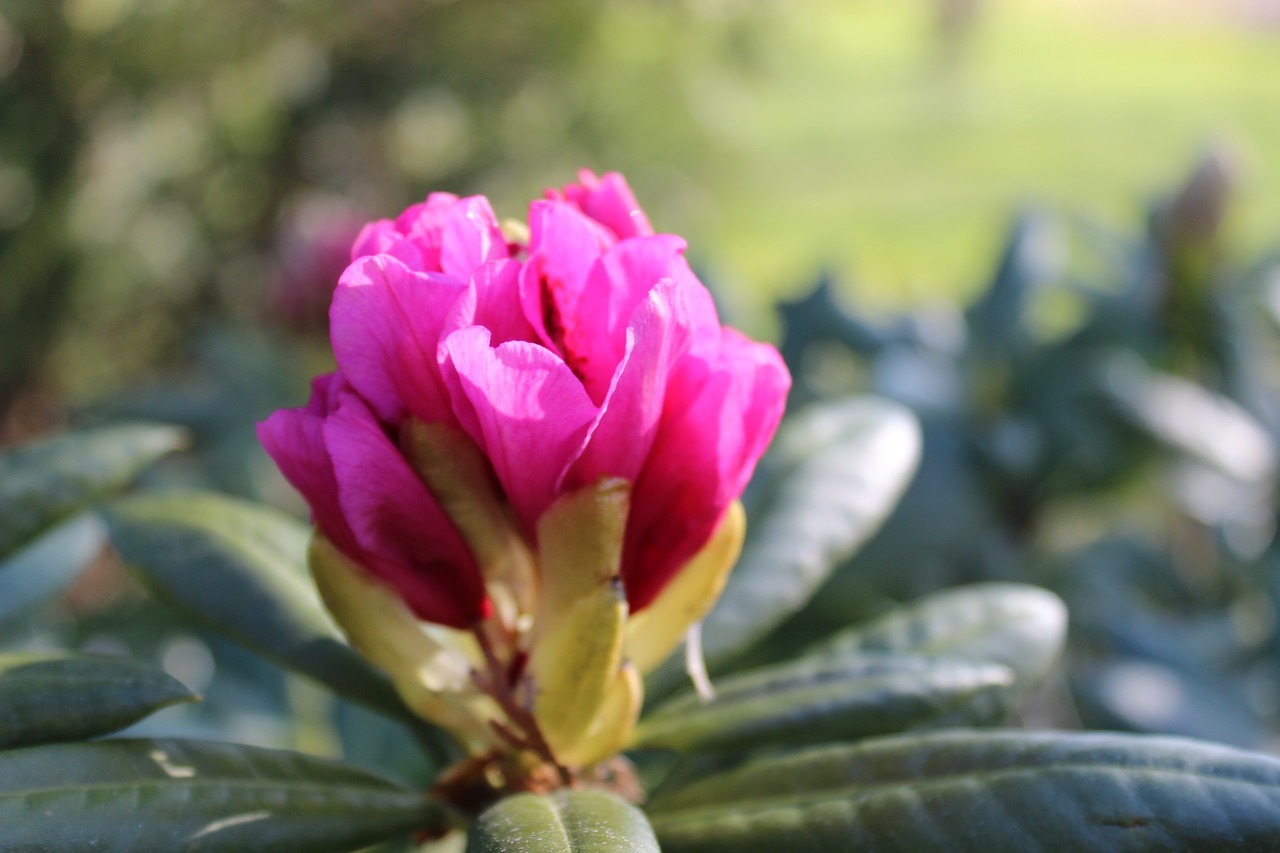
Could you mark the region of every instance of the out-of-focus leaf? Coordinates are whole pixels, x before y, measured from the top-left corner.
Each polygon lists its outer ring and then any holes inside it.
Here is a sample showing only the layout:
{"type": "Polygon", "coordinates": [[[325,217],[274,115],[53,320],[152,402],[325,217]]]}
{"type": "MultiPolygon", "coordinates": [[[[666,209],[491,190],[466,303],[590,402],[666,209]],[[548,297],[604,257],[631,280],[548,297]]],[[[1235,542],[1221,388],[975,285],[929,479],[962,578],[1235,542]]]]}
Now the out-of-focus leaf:
{"type": "Polygon", "coordinates": [[[0,752],[0,821],[5,849],[30,853],[100,850],[112,853],[156,853],[160,851],[199,851],[203,853],[342,853],[422,827],[440,826],[450,819],[443,808],[428,801],[423,794],[349,766],[296,753],[221,743],[167,740],[110,740],[101,742],[39,746],[0,752]]]}
{"type": "Polygon", "coordinates": [[[769,745],[818,743],[894,733],[925,726],[984,724],[998,720],[1010,709],[1015,673],[1001,664],[908,655],[851,653],[789,663],[742,673],[716,681],[716,699],[705,704],[695,695],[686,694],[665,703],[639,725],[632,745],[687,751],[740,750],[769,745]]]}
{"type": "Polygon", "coordinates": [[[981,350],[997,353],[1006,352],[1029,333],[1023,318],[1025,307],[1031,289],[1054,279],[1061,272],[1063,253],[1060,237],[1052,222],[1042,215],[1024,212],[1014,223],[997,270],[989,287],[969,308],[968,316],[973,344],[981,350]]]}
{"type": "Polygon", "coordinates": [[[1043,678],[1059,656],[1066,636],[1067,610],[1060,598],[1046,590],[1028,585],[992,582],[975,584],[935,593],[867,623],[836,634],[812,649],[805,657],[845,656],[851,653],[889,652],[947,656],[1000,663],[1012,669],[1020,682],[1036,683],[1043,678]]]}
{"type": "Polygon", "coordinates": [[[840,304],[832,278],[824,273],[810,292],[793,301],[778,303],[777,310],[784,329],[779,350],[792,371],[793,383],[787,405],[794,411],[818,398],[848,394],[862,389],[855,387],[866,371],[858,359],[874,356],[892,341],[892,336],[853,315],[840,304]]]}
{"type": "MultiPolygon", "coordinates": [[[[784,425],[762,473],[767,478],[762,504],[750,518],[744,551],[717,605],[702,626],[703,650],[709,669],[719,670],[805,603],[841,561],[848,558],[881,524],[912,476],[920,455],[920,429],[912,413],[898,405],[872,397],[815,404],[784,425]]],[[[679,666],[669,663],[655,672],[651,686],[659,694],[679,681],[679,666]]]]}
{"type": "Polygon", "coordinates": [[[185,686],[161,670],[128,659],[68,654],[21,653],[0,655],[0,749],[55,741],[89,739],[121,729],[170,704],[198,699],[185,686]]]}
{"type": "Polygon", "coordinates": [[[597,790],[561,790],[549,796],[522,794],[503,799],[484,813],[472,826],[467,845],[467,853],[658,853],[659,847],[646,817],[640,810],[611,794],[597,790]]]}
{"type": "Polygon", "coordinates": [[[17,448],[0,455],[0,557],[4,557],[31,541],[42,532],[130,482],[143,468],[158,458],[181,447],[185,440],[183,431],[172,427],[137,423],[89,429],[71,433],[32,445],[17,448]]]}
{"type": "Polygon", "coordinates": [[[1277,849],[1280,844],[1280,759],[1190,740],[1122,735],[960,731],[880,739],[856,745],[822,748],[756,762],[685,787],[649,805],[664,853],[868,851],[942,850],[979,853],[1037,850],[1091,851],[1160,850],[1222,853],[1277,849]]]}
{"type": "Polygon", "coordinates": [[[93,514],[83,513],[57,526],[0,563],[0,626],[51,598],[68,585],[100,550],[107,538],[103,523],[93,514]]]}
{"type": "Polygon", "coordinates": [[[1251,414],[1236,403],[1201,386],[1176,376],[1153,373],[1135,358],[1124,356],[1113,359],[1108,375],[1107,393],[1121,413],[1167,446],[1202,461],[1243,482],[1256,483],[1269,481],[1275,474],[1277,466],[1276,454],[1267,431],[1251,414]]]}
{"type": "Polygon", "coordinates": [[[1243,748],[1262,749],[1271,742],[1271,734],[1256,714],[1250,698],[1246,679],[1217,673],[1205,674],[1190,672],[1154,661],[1118,657],[1109,661],[1090,666],[1072,676],[1071,685],[1077,711],[1088,727],[1177,735],[1207,739],[1243,748]]]}
{"type": "Polygon", "coordinates": [[[328,615],[304,566],[309,533],[305,525],[266,507],[211,494],[146,494],[116,502],[106,512],[112,539],[127,563],[137,568],[150,588],[168,603],[205,623],[208,627],[299,672],[311,676],[346,697],[391,715],[415,720],[385,676],[374,669],[346,643],[328,615]]]}

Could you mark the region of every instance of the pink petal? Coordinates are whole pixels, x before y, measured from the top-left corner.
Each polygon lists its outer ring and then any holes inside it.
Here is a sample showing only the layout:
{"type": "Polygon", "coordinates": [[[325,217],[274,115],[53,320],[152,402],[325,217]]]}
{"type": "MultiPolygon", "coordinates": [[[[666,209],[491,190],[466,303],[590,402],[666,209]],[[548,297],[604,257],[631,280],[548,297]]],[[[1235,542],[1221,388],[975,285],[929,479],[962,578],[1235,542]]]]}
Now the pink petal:
{"type": "Polygon", "coordinates": [[[323,439],[333,461],[333,470],[342,511],[364,556],[365,567],[395,587],[413,611],[422,619],[459,628],[469,627],[483,616],[485,597],[483,583],[471,552],[428,490],[384,432],[374,416],[354,394],[346,394],[336,412],[323,423],[323,439]]]}
{"type": "Polygon", "coordinates": [[[483,326],[491,331],[491,344],[495,346],[513,340],[534,340],[536,335],[524,316],[519,299],[519,283],[522,264],[518,261],[508,259],[487,263],[476,270],[470,279],[469,286],[453,306],[441,335],[443,339],[453,331],[473,325],[483,326]]]}
{"type": "Polygon", "coordinates": [[[540,345],[515,340],[491,349],[489,332],[479,326],[456,331],[446,339],[443,350],[446,381],[450,384],[458,420],[489,458],[496,474],[526,531],[533,531],[536,520],[556,497],[555,487],[571,460],[577,456],[597,411],[576,377],[565,363],[540,345]]]}
{"type": "Polygon", "coordinates": [[[381,255],[358,260],[343,273],[331,309],[331,336],[334,353],[341,372],[384,422],[399,420],[407,411],[424,421],[451,421],[451,404],[438,372],[437,347],[448,313],[467,286],[439,274],[414,272],[389,256],[381,255]]]}
{"type": "Polygon", "coordinates": [[[441,271],[441,256],[444,226],[450,210],[458,200],[456,195],[448,193],[431,193],[425,201],[414,205],[402,212],[395,222],[396,229],[419,250],[422,260],[421,266],[410,265],[411,269],[432,272],[441,271]]]}
{"type": "Polygon", "coordinates": [[[277,410],[265,421],[257,425],[257,433],[262,446],[275,462],[288,482],[301,494],[311,508],[313,521],[340,550],[353,556],[359,551],[354,535],[343,516],[338,500],[337,486],[327,448],[324,444],[322,430],[324,418],[305,409],[277,410]]]}
{"type": "Polygon", "coordinates": [[[578,322],[593,331],[587,342],[592,352],[592,360],[616,364],[621,357],[626,344],[626,326],[636,308],[662,279],[673,279],[680,287],[690,311],[690,320],[699,334],[718,341],[720,324],[710,296],[691,270],[683,256],[686,245],[684,240],[671,234],[624,240],[604,254],[590,272],[577,307],[578,322]]]}
{"type": "Polygon", "coordinates": [[[431,192],[424,201],[410,206],[401,213],[395,221],[397,229],[402,233],[413,238],[436,246],[440,245],[439,235],[449,210],[459,200],[455,194],[444,192],[431,192]]]}
{"type": "Polygon", "coordinates": [[[311,394],[305,409],[308,412],[322,417],[326,416],[336,408],[339,395],[350,387],[339,372],[319,375],[313,378],[311,384],[311,394]]]}
{"type": "Polygon", "coordinates": [[[410,269],[421,270],[426,269],[422,250],[397,230],[394,222],[390,220],[380,220],[365,225],[358,235],[351,249],[351,260],[355,261],[364,256],[383,254],[391,255],[401,261],[410,269]]]}
{"type": "Polygon", "coordinates": [[[520,300],[526,319],[545,346],[565,356],[573,341],[565,341],[566,334],[577,335],[564,327],[564,319],[575,315],[580,292],[592,267],[605,248],[588,220],[568,205],[534,201],[530,208],[530,256],[522,270],[520,280],[520,300]]]}
{"type": "Polygon", "coordinates": [[[691,304],[703,290],[700,285],[681,285],[670,279],[659,282],[635,309],[626,332],[626,347],[596,421],[592,426],[584,452],[571,468],[566,478],[566,487],[571,489],[597,481],[602,476],[622,477],[634,483],[655,439],[666,395],[668,378],[675,363],[685,355],[691,344],[691,304]]]}
{"type": "Polygon", "coordinates": [[[460,281],[466,281],[477,268],[490,261],[506,258],[508,253],[507,244],[495,215],[487,199],[481,196],[473,196],[459,201],[451,206],[443,224],[440,261],[442,271],[460,281]]]}
{"type": "Polygon", "coordinates": [[[667,404],[650,457],[636,485],[622,573],[633,612],[647,605],[688,558],[707,540],[727,506],[741,493],[780,420],[791,378],[775,348],[753,342],[731,329],[724,329],[721,351],[712,362],[689,357],[669,385],[667,404]]]}
{"type": "Polygon", "coordinates": [[[637,202],[624,177],[615,171],[598,178],[590,170],[583,170],[579,175],[580,185],[571,185],[565,189],[564,196],[579,206],[585,214],[608,227],[621,238],[652,235],[654,231],[647,217],[637,202]]]}
{"type": "Polygon", "coordinates": [[[612,356],[606,361],[595,360],[595,338],[601,331],[584,322],[579,310],[579,303],[590,272],[610,240],[601,229],[569,205],[536,201],[531,207],[531,254],[521,273],[520,282],[521,304],[527,320],[536,333],[536,339],[565,360],[575,374],[587,382],[593,401],[602,400],[618,359],[612,356]]]}

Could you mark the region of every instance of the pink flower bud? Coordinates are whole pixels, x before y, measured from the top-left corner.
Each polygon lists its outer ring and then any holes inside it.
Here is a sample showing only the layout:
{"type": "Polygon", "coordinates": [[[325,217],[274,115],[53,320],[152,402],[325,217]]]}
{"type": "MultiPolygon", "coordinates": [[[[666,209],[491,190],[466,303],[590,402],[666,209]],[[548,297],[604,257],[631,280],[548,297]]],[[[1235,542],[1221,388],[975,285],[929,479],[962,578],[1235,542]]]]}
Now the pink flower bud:
{"type": "Polygon", "coordinates": [[[334,295],[329,317],[337,372],[316,379],[308,406],[276,412],[258,428],[262,444],[310,505],[317,528],[340,553],[393,588],[419,619],[455,628],[472,629],[498,606],[486,584],[491,561],[475,529],[506,518],[504,536],[524,542],[530,571],[538,573],[538,522],[559,498],[607,479],[629,487],[620,562],[621,585],[630,614],[642,612],[707,543],[742,490],[779,422],[790,380],[777,351],[720,325],[712,299],[684,260],[685,241],[654,232],[621,175],[582,173],[580,181],[531,204],[526,229],[501,227],[486,199],[437,193],[393,219],[370,223],[360,233],[334,295]],[[479,461],[434,466],[431,454],[457,440],[479,461]],[[443,480],[465,470],[469,485],[443,480]]]}

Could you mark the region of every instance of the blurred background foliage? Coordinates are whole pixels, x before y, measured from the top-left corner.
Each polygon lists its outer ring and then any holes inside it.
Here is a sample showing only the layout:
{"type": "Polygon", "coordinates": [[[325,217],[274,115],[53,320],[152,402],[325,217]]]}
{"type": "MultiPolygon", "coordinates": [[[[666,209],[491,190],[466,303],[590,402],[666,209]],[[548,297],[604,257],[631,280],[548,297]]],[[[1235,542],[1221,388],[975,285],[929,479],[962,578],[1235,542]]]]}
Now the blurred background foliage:
{"type": "Polygon", "coordinates": [[[435,188],[487,193],[511,216],[545,186],[564,183],[580,165],[624,170],[661,227],[689,236],[695,258],[755,332],[770,332],[766,309],[777,295],[795,293],[821,263],[866,281],[863,300],[875,309],[972,294],[1009,210],[1029,199],[1131,225],[1135,200],[1169,181],[1210,139],[1226,138],[1247,176],[1230,233],[1233,244],[1257,249],[1280,220],[1280,94],[1275,3],[1178,0],[1072,3],[1043,0],[807,0],[798,4],[760,0],[541,0],[537,2],[378,0],[357,4],[302,0],[263,3],[111,0],[7,0],[0,12],[0,411],[77,402],[184,363],[203,331],[229,321],[248,332],[323,315],[323,299],[298,297],[299,259],[363,219],[391,213],[435,188]]]}
{"type": "MultiPolygon", "coordinates": [[[[1031,580],[1062,593],[1073,611],[1071,660],[1040,721],[1189,733],[1255,747],[1272,744],[1280,725],[1280,589],[1274,484],[1280,420],[1280,286],[1272,262],[1280,233],[1280,3],[1257,0],[801,0],[542,0],[194,2],[190,0],[6,0],[0,6],[0,445],[71,422],[140,417],[186,425],[195,449],[149,474],[149,483],[208,486],[302,510],[257,446],[252,422],[306,397],[306,377],[326,367],[325,307],[354,229],[438,189],[489,194],[501,215],[521,216],[528,199],[585,167],[623,170],[657,226],[689,237],[692,257],[735,324],[778,339],[799,380],[791,405],[868,390],[909,404],[925,426],[922,471],[884,530],[771,645],[778,657],[838,625],[947,584],[986,578],[1031,580]]],[[[328,700],[147,604],[106,553],[55,607],[0,626],[18,646],[49,642],[152,658],[216,701],[179,710],[239,739],[326,750],[328,700]]],[[[38,560],[78,567],[101,547],[102,532],[81,518],[38,560]]]]}

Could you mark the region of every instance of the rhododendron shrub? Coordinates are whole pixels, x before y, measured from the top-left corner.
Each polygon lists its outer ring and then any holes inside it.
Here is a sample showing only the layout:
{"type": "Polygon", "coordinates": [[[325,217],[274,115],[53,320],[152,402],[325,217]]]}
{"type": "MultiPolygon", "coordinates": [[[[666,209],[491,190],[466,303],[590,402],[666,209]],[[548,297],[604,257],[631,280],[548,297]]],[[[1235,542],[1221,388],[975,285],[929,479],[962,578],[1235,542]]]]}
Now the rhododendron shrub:
{"type": "MultiPolygon", "coordinates": [[[[1051,678],[1067,637],[1067,606],[1051,591],[1019,583],[983,582],[939,591],[853,626],[840,616],[876,608],[890,589],[876,564],[894,573],[894,588],[979,547],[1000,520],[974,478],[939,473],[990,465],[989,418],[928,404],[928,433],[901,402],[860,396],[814,399],[822,382],[791,395],[788,421],[777,424],[789,380],[775,352],[722,327],[677,238],[655,233],[620,177],[588,175],[532,204],[526,221],[499,221],[484,199],[435,194],[395,219],[364,226],[344,270],[330,275],[335,372],[315,380],[310,403],[260,424],[261,441],[311,505],[311,524],[244,498],[172,489],[170,472],[117,496],[145,467],[188,443],[183,430],[143,423],[91,427],[0,453],[0,641],[0,825],[0,849],[332,853],[362,850],[505,852],[825,853],[835,850],[1177,850],[1244,853],[1280,849],[1280,758],[1179,737],[1003,729],[1032,696],[1037,721],[1063,701],[1051,678]],[[293,749],[316,742],[312,700],[303,729],[267,727],[273,746],[237,743],[276,696],[237,713],[241,691],[211,688],[207,713],[195,706],[198,668],[182,667],[168,614],[147,630],[147,605],[133,595],[106,621],[78,603],[36,631],[25,612],[99,558],[104,537],[153,594],[183,617],[263,656],[257,664],[211,645],[214,667],[236,679],[274,662],[370,713],[335,715],[335,741],[351,764],[293,749]],[[117,620],[138,660],[71,651],[117,620]],[[737,498],[777,426],[778,435],[752,495],[750,536],[737,498]],[[685,670],[667,656],[685,636],[685,670]],[[177,723],[202,738],[162,736],[177,723]],[[42,648],[61,635],[67,650],[42,648]]],[[[1244,409],[1181,378],[1131,368],[1034,389],[1038,395],[1131,397],[1083,422],[1123,418],[1128,443],[1143,431],[1171,464],[1211,466],[1240,485],[1271,483],[1275,465],[1249,465],[1169,423],[1209,422],[1252,460],[1272,459],[1265,432],[1244,409]]],[[[957,366],[1084,364],[1026,354],[1099,345],[1116,359],[1114,334],[1038,340],[1003,302],[1044,281],[1032,229],[1019,227],[987,295],[966,312],[957,366]]],[[[784,312],[792,364],[812,367],[808,349],[839,344],[878,361],[942,355],[910,322],[878,330],[839,309],[826,289],[784,312]]],[[[1088,634],[1133,621],[1131,594],[1076,628],[1088,634]]],[[[1090,322],[1115,330],[1115,292],[1101,291],[1090,322]]],[[[1082,467],[1037,488],[1070,491],[1105,468],[1082,467]]],[[[871,370],[889,397],[920,401],[897,384],[902,371],[871,370]]],[[[1153,253],[1143,248],[1133,286],[1148,294],[1153,253]]],[[[1229,647],[1257,657],[1253,635],[1229,647]]]]}
{"type": "Polygon", "coordinates": [[[411,708],[455,733],[474,755],[491,757],[514,787],[573,779],[576,769],[608,757],[622,748],[640,710],[642,674],[662,661],[712,605],[741,546],[744,524],[739,497],[780,420],[791,379],[776,350],[722,326],[709,293],[690,269],[681,237],[655,233],[621,175],[581,173],[580,181],[530,204],[527,223],[500,222],[486,198],[435,193],[395,218],[365,226],[334,294],[329,322],[337,371],[315,379],[307,406],[277,412],[259,427],[263,445],[311,507],[315,528],[310,564],[327,604],[355,645],[392,675],[411,708]]]}

